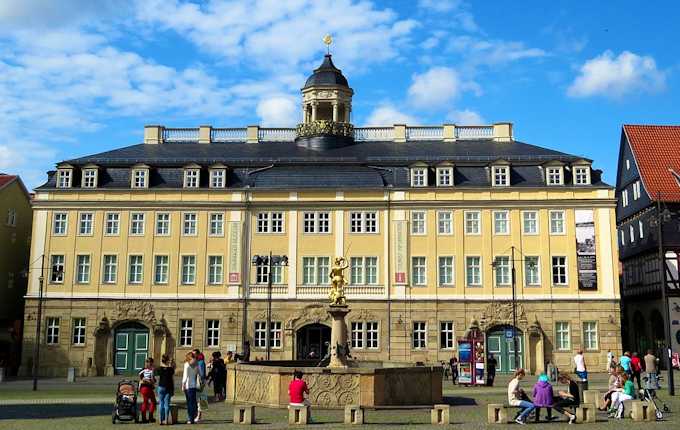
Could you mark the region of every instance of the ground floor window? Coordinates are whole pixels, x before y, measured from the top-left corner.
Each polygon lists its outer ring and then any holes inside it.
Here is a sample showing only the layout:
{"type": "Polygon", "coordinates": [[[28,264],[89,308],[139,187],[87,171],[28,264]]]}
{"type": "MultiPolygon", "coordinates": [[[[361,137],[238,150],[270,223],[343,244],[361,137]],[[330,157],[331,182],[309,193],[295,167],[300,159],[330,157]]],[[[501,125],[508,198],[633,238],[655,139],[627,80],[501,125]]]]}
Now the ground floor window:
{"type": "Polygon", "coordinates": [[[427,338],[426,340],[427,333],[426,322],[418,321],[413,322],[413,330],[412,335],[413,343],[412,345],[414,349],[425,349],[427,346],[427,338]]]}
{"type": "Polygon", "coordinates": [[[73,318],[73,334],[72,341],[73,345],[81,345],[79,346],[85,345],[85,338],[86,322],[85,318],[73,318]]]}
{"type": "MultiPolygon", "coordinates": [[[[267,321],[255,321],[254,346],[257,348],[267,348],[267,343],[266,335],[267,331],[267,321]]],[[[271,321],[271,329],[270,336],[272,349],[282,348],[282,321],[271,321]]]]}
{"type": "Polygon", "coordinates": [[[452,321],[441,321],[440,324],[440,349],[454,349],[454,325],[452,321]]]}
{"type": "Polygon", "coordinates": [[[206,345],[209,347],[215,347],[219,346],[220,330],[220,320],[207,320],[206,324],[207,330],[206,345]]]}
{"type": "Polygon", "coordinates": [[[189,319],[181,319],[180,322],[180,326],[179,345],[183,347],[187,347],[192,345],[193,329],[193,320],[189,319]]]}
{"type": "Polygon", "coordinates": [[[598,344],[597,321],[585,321],[583,324],[583,342],[586,350],[598,350],[598,344]]]}
{"type": "Polygon", "coordinates": [[[59,335],[60,325],[59,327],[60,319],[53,317],[48,317],[46,327],[46,343],[51,345],[52,344],[59,344],[59,335]]]}
{"type": "Polygon", "coordinates": [[[570,331],[569,322],[561,321],[556,322],[555,331],[556,344],[557,350],[566,351],[571,349],[570,340],[570,331]]]}

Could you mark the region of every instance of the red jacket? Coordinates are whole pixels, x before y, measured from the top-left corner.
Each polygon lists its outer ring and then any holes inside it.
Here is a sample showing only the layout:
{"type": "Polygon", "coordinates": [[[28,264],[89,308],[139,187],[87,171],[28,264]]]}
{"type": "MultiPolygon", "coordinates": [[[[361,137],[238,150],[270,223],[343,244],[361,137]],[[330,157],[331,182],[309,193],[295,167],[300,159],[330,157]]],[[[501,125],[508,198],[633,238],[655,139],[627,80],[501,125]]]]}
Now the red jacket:
{"type": "Polygon", "coordinates": [[[640,358],[634,355],[631,359],[631,368],[633,372],[637,373],[642,371],[641,362],[640,358]]]}

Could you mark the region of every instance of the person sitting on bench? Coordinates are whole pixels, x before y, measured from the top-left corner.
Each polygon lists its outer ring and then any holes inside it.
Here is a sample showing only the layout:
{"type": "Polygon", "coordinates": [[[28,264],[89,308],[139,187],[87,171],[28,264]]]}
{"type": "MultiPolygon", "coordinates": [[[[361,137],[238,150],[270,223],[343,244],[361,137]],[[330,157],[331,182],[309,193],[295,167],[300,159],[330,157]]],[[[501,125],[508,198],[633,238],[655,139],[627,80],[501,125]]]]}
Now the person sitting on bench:
{"type": "Polygon", "coordinates": [[[305,399],[305,394],[309,395],[309,390],[306,383],[303,379],[303,374],[300,370],[295,370],[293,376],[293,380],[290,382],[288,391],[289,395],[289,400],[290,406],[310,406],[311,402],[306,397],[305,399]]]}
{"type": "Polygon", "coordinates": [[[525,392],[519,386],[521,379],[523,379],[525,375],[525,370],[521,368],[515,371],[514,377],[510,382],[508,386],[508,402],[511,406],[518,407],[522,410],[519,415],[515,420],[515,422],[522,425],[526,424],[526,417],[536,408],[532,402],[526,400],[522,400],[523,398],[527,398],[525,392]]]}

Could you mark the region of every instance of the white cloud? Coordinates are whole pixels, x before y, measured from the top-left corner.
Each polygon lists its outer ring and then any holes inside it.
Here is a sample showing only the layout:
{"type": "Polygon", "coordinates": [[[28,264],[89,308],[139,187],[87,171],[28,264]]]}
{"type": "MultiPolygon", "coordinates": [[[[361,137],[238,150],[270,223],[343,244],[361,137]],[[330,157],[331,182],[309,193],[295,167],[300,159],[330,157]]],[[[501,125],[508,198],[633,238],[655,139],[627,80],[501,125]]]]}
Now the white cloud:
{"type": "Polygon", "coordinates": [[[257,106],[256,111],[261,120],[261,125],[265,127],[293,127],[299,123],[301,112],[298,99],[287,96],[272,96],[260,100],[257,106]]]}
{"type": "Polygon", "coordinates": [[[568,89],[567,94],[572,97],[586,97],[598,95],[613,98],[619,98],[634,92],[653,92],[661,90],[665,87],[665,72],[658,70],[653,56],[641,56],[631,52],[625,51],[615,57],[613,51],[607,50],[602,54],[585,62],[580,68],[580,72],[568,89]]]}
{"type": "Polygon", "coordinates": [[[77,24],[94,17],[100,20],[105,17],[111,17],[123,12],[130,4],[130,0],[5,0],[0,3],[0,28],[22,28],[31,27],[43,29],[48,28],[53,28],[77,24]]]}
{"type": "Polygon", "coordinates": [[[459,36],[451,39],[449,43],[449,50],[464,54],[467,62],[473,65],[497,65],[528,58],[538,58],[548,56],[547,52],[541,49],[527,47],[523,42],[499,40],[491,40],[481,39],[470,36],[459,36]]]}
{"type": "Polygon", "coordinates": [[[390,126],[394,124],[419,124],[419,121],[415,117],[401,111],[390,103],[383,103],[376,107],[369,115],[364,125],[369,126],[390,126]]]}
{"type": "Polygon", "coordinates": [[[432,10],[438,12],[448,12],[453,10],[459,8],[461,4],[461,0],[419,0],[417,5],[421,8],[432,10]]]}
{"type": "Polygon", "coordinates": [[[462,110],[455,110],[450,112],[447,116],[447,120],[452,122],[458,125],[481,125],[486,123],[485,121],[479,113],[468,109],[462,110]]]}
{"type": "Polygon", "coordinates": [[[413,76],[412,83],[408,90],[409,102],[417,107],[423,108],[434,109],[445,106],[453,101],[459,94],[462,88],[461,80],[456,70],[446,67],[434,67],[421,74],[417,74],[413,76]]]}

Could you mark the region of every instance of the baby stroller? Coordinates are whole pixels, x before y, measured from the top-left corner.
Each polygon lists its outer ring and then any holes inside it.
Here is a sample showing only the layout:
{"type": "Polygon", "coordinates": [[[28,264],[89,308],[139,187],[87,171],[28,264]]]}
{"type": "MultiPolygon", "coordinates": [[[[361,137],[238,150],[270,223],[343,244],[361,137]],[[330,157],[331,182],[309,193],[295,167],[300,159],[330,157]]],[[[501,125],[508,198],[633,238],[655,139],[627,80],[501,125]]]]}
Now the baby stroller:
{"type": "Polygon", "coordinates": [[[667,404],[657,397],[657,393],[658,381],[651,381],[649,377],[645,376],[643,379],[643,389],[639,390],[639,396],[640,400],[647,401],[653,404],[657,420],[663,420],[663,413],[669,413],[670,409],[667,404]],[[662,406],[660,408],[659,402],[662,406]]]}
{"type": "Polygon", "coordinates": [[[117,420],[120,421],[134,421],[135,423],[139,422],[137,401],[138,389],[137,383],[130,380],[123,380],[118,383],[116,393],[115,401],[112,416],[112,423],[115,424],[117,420]]]}

